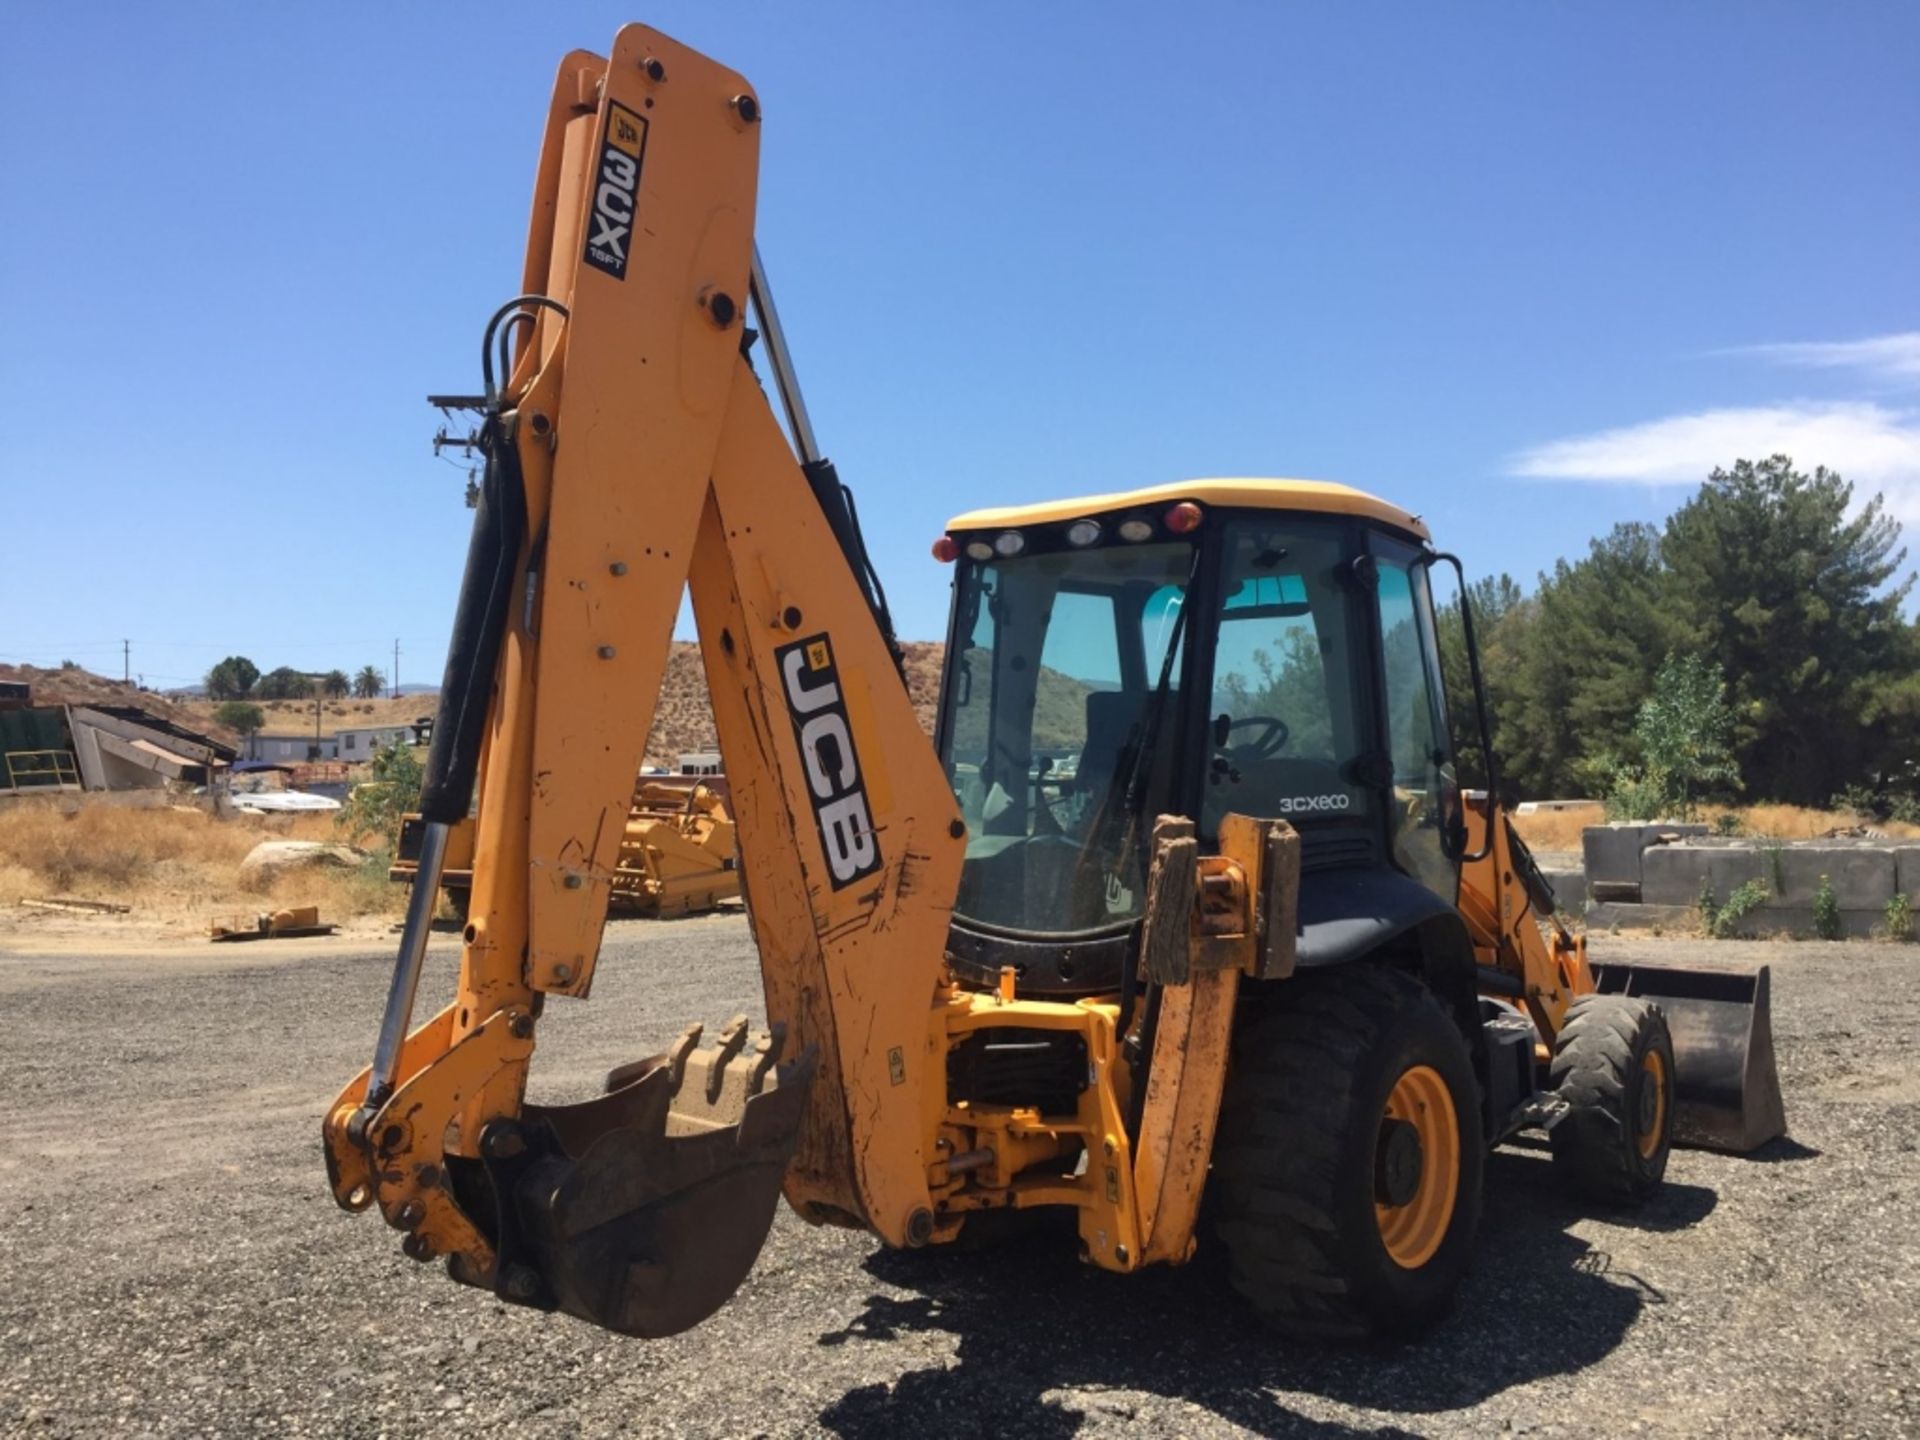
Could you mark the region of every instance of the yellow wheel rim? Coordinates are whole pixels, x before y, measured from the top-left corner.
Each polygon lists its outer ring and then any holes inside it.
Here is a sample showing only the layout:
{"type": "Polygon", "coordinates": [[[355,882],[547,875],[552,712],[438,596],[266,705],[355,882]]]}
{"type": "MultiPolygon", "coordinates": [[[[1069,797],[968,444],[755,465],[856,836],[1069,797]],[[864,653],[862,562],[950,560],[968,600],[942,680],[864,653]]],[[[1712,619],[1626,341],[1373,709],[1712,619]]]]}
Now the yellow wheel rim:
{"type": "Polygon", "coordinates": [[[1651,1159],[1658,1150],[1665,1136],[1667,1101],[1667,1073],[1664,1057],[1656,1050],[1649,1048],[1642,1057],[1642,1087],[1651,1086],[1654,1100],[1650,1115],[1644,1103],[1639,1107],[1639,1114],[1649,1119],[1637,1136],[1637,1148],[1642,1159],[1651,1159]]]}
{"type": "Polygon", "coordinates": [[[1417,1269],[1430,1261],[1446,1236],[1456,1205],[1460,1173],[1459,1124],[1451,1095],[1439,1072],[1422,1064],[1403,1071],[1388,1098],[1381,1122],[1401,1121],[1411,1125],[1420,1142],[1420,1175],[1411,1195],[1400,1205],[1375,1202],[1376,1223],[1387,1254],[1403,1269],[1417,1269]]]}

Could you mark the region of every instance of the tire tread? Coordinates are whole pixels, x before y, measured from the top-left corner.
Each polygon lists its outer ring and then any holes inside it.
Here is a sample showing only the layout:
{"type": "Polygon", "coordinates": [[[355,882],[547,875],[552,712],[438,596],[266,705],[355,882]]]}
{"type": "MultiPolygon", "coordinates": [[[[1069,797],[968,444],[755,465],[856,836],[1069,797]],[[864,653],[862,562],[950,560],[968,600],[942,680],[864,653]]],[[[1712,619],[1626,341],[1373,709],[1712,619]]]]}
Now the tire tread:
{"type": "Polygon", "coordinates": [[[1614,1204],[1632,1204],[1644,1198],[1660,1177],[1649,1180],[1633,1143],[1627,1096],[1641,1038],[1656,1025],[1664,1032],[1665,1023],[1656,1004],[1636,997],[1592,994],[1579,997],[1571,1004],[1552,1058],[1548,1082],[1572,1108],[1548,1133],[1553,1160],[1564,1182],[1578,1195],[1614,1204]]]}
{"type": "Polygon", "coordinates": [[[1452,1024],[1428,989],[1407,975],[1376,965],[1356,963],[1298,982],[1282,1003],[1247,1023],[1236,1040],[1233,1072],[1221,1109],[1212,1171],[1221,1213],[1213,1229],[1229,1251],[1231,1283],[1269,1323],[1289,1334],[1325,1339],[1352,1339],[1378,1329],[1342,1270],[1334,1209],[1345,1119],[1355,1106],[1354,1089],[1369,1049],[1388,1024],[1411,1006],[1430,1006],[1450,1028],[1452,1024]]]}

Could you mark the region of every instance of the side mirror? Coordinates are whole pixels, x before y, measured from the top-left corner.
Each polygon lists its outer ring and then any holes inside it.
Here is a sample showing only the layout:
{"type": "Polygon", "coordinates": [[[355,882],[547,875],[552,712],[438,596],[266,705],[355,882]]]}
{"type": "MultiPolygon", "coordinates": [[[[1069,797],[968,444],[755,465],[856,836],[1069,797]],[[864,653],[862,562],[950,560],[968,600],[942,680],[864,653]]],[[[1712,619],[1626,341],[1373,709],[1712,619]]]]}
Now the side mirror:
{"type": "MultiPolygon", "coordinates": [[[[1488,708],[1464,569],[1458,558],[1450,553],[1435,552],[1422,557],[1429,567],[1436,563],[1446,562],[1453,568],[1458,583],[1463,635],[1474,697],[1487,791],[1490,798],[1497,792],[1497,773],[1490,735],[1488,708]]],[[[1459,859],[1468,863],[1484,860],[1492,852],[1493,840],[1491,823],[1487,829],[1485,842],[1478,852],[1466,853],[1463,797],[1451,809],[1451,813],[1460,817],[1459,859]]]]}

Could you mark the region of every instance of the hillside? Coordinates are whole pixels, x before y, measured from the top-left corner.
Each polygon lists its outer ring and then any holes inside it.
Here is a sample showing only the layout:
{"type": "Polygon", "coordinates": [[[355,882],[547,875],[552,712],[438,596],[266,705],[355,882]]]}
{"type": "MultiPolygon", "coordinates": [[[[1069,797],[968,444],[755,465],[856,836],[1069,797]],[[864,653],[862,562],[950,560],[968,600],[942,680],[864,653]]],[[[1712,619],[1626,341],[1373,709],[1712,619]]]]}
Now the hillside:
{"type": "MultiPolygon", "coordinates": [[[[212,719],[219,702],[200,697],[177,697],[119,682],[78,667],[51,669],[0,664],[0,680],[30,683],[35,704],[105,704],[138,706],[157,716],[234,745],[240,738],[212,719]]],[[[646,753],[650,763],[675,765],[681,752],[711,750],[717,745],[697,644],[673,644],[646,753]]],[[[321,726],[327,734],[343,728],[406,723],[432,714],[438,697],[430,691],[368,701],[349,698],[321,701],[321,726]]],[[[909,686],[923,727],[932,733],[943,646],[935,641],[905,643],[909,686]]],[[[256,701],[266,713],[268,733],[311,733],[315,704],[310,700],[256,701]]]]}
{"type": "MultiPolygon", "coordinates": [[[[35,667],[0,665],[0,679],[29,681],[37,703],[137,705],[161,717],[233,744],[239,738],[212,720],[218,703],[201,697],[172,697],[112,680],[79,668],[46,670],[35,667]]],[[[658,706],[645,750],[647,763],[675,767],[681,753],[714,750],[717,742],[697,643],[675,643],[671,648],[658,706]]],[[[368,701],[346,699],[321,701],[321,727],[327,734],[343,728],[406,723],[433,713],[437,697],[430,692],[368,701]]],[[[1056,744],[1079,731],[1088,686],[1048,670],[1043,672],[1035,734],[1040,745],[1056,744]]],[[[944,644],[924,641],[903,643],[907,683],[921,727],[931,736],[935,722],[944,644]]],[[[256,701],[267,714],[267,733],[312,733],[315,703],[310,700],[256,701]]]]}
{"type": "Polygon", "coordinates": [[[0,681],[28,683],[35,705],[110,705],[137,706],[162,719],[205,734],[229,744],[237,743],[237,735],[211,722],[211,707],[201,702],[176,700],[157,692],[104,677],[76,666],[55,668],[0,664],[0,681]]]}
{"type": "MultiPolygon", "coordinates": [[[[352,698],[326,699],[321,702],[321,729],[329,735],[339,729],[406,724],[434,713],[438,694],[430,692],[422,694],[405,694],[397,699],[360,700],[352,698]]],[[[266,714],[265,732],[271,734],[311,734],[314,727],[314,701],[310,698],[302,700],[254,701],[266,714]]],[[[211,732],[218,728],[211,717],[221,702],[198,697],[172,702],[182,710],[200,717],[194,727],[211,732]]]]}
{"type": "MultiPolygon", "coordinates": [[[[681,753],[713,750],[718,746],[697,644],[675,643],[671,650],[653,726],[645,748],[648,762],[673,767],[681,753]]],[[[904,642],[908,686],[922,728],[931,734],[934,725],[944,645],[938,642],[904,642]]]]}

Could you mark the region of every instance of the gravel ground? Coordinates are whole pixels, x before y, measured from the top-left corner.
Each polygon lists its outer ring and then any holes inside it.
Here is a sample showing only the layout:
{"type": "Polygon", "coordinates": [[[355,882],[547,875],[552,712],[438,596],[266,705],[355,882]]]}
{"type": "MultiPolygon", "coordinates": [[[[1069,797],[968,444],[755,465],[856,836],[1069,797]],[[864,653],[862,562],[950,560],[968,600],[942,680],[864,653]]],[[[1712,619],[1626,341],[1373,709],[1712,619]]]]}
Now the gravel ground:
{"type": "MultiPolygon", "coordinates": [[[[1284,1344],[1262,1333],[1204,1259],[1188,1269],[1111,1278],[1044,1247],[936,1257],[893,1255],[857,1234],[810,1228],[784,1212],[751,1280],[713,1322],[668,1342],[624,1342],[570,1320],[512,1310],[403,1259],[392,1231],[332,1207],[317,1147],[320,1108],[369,1052],[389,963],[386,952],[179,949],[165,955],[0,955],[0,1001],[11,1018],[0,1113],[0,1432],[51,1436],[240,1434],[841,1435],[962,1434],[1673,1435],[1920,1435],[1920,1076],[1915,1075],[1920,947],[1600,940],[1600,957],[1773,964],[1780,1063],[1794,1137],[1749,1160],[1680,1152],[1660,1200],[1633,1216],[1585,1214],[1556,1195],[1542,1151],[1503,1149],[1491,1165],[1480,1265],[1451,1317],[1422,1344],[1384,1352],[1284,1344]]],[[[746,924],[736,917],[614,925],[592,1004],[556,1006],[543,1033],[544,1075],[573,1088],[698,1018],[722,1020],[758,989],[746,924]]],[[[454,956],[437,944],[424,995],[448,985],[454,956]]]]}

